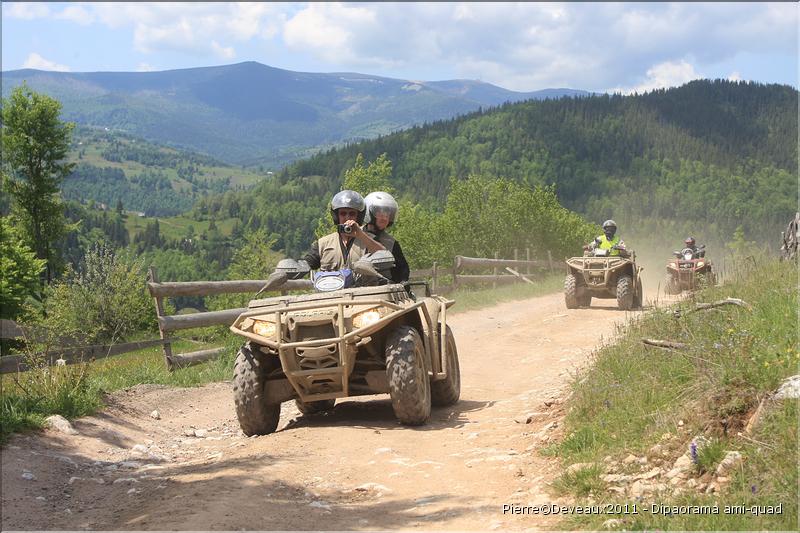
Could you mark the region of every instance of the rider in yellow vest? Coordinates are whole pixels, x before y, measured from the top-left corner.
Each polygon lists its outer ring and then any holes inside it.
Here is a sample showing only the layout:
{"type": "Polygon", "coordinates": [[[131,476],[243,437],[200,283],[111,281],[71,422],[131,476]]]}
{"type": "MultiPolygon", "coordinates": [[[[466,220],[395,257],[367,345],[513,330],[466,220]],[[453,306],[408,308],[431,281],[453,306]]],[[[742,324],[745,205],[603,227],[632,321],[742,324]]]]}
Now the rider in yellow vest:
{"type": "Polygon", "coordinates": [[[620,249],[614,247],[624,247],[625,245],[621,238],[615,234],[617,229],[617,225],[613,220],[609,219],[604,222],[602,227],[604,232],[604,234],[595,238],[588,246],[589,250],[593,250],[596,248],[607,250],[610,256],[620,256],[620,249]]]}

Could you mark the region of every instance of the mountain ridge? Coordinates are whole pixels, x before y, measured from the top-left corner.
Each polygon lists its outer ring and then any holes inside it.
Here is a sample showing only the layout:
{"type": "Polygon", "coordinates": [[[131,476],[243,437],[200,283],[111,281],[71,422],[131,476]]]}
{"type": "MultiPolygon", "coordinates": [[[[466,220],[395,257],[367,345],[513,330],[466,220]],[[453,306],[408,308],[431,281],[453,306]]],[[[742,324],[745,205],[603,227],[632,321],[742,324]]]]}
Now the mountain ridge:
{"type": "Polygon", "coordinates": [[[587,91],[571,89],[545,89],[529,92],[517,92],[477,80],[416,81],[349,72],[325,73],[296,72],[249,61],[227,65],[148,72],[58,72],[24,69],[3,72],[3,96],[25,81],[31,89],[50,95],[62,102],[64,119],[88,126],[111,128],[175,147],[201,152],[234,164],[263,164],[274,169],[312,153],[349,142],[373,138],[410,127],[516,101],[590,95],[587,91]]]}

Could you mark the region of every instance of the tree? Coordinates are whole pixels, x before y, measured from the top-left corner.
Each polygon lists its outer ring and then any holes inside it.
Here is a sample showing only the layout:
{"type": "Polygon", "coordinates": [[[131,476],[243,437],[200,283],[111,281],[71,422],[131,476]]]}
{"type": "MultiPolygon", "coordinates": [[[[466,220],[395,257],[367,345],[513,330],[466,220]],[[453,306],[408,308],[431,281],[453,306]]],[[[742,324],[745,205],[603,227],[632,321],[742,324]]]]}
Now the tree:
{"type": "Polygon", "coordinates": [[[343,189],[353,190],[365,196],[371,192],[378,191],[383,191],[393,194],[394,190],[388,179],[392,176],[392,165],[386,153],[381,154],[378,158],[366,165],[364,163],[364,157],[362,153],[358,153],[353,167],[345,171],[344,176],[343,189]]]}
{"type": "Polygon", "coordinates": [[[24,243],[6,218],[0,218],[0,318],[9,319],[16,319],[22,311],[22,306],[27,297],[35,293],[39,287],[39,276],[45,267],[45,260],[36,259],[34,252],[24,243]]]}
{"type": "Polygon", "coordinates": [[[3,163],[9,174],[9,189],[14,201],[13,212],[20,221],[38,258],[47,261],[46,279],[49,283],[61,263],[54,243],[63,236],[67,229],[63,206],[57,194],[62,181],[71,171],[74,165],[64,161],[68,152],[74,124],[60,121],[61,104],[56,100],[33,91],[24,84],[13,90],[8,99],[3,99],[2,126],[3,163]]]}

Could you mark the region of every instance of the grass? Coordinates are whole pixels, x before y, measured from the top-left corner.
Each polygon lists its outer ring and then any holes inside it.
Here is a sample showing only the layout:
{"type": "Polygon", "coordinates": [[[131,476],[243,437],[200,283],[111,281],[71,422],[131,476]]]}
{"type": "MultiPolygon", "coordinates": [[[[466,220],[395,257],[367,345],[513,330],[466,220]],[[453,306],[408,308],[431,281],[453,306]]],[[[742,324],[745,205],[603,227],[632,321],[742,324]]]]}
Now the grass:
{"type": "MultiPolygon", "coordinates": [[[[546,451],[568,465],[577,462],[601,462],[608,456],[614,469],[628,454],[643,455],[667,433],[679,436],[671,450],[673,460],[684,451],[694,435],[704,435],[711,444],[698,450],[695,475],[713,470],[728,450],[738,450],[745,458],[743,465],[734,473],[730,485],[720,495],[708,496],[690,491],[678,496],[664,496],[654,500],[667,505],[737,504],[758,505],[783,505],[781,515],[728,514],[704,515],[619,515],[626,529],[721,530],[726,529],[798,529],[797,400],[769,401],[750,440],[739,436],[761,400],[777,388],[784,378],[797,373],[800,360],[797,330],[797,266],[789,263],[764,262],[734,276],[724,286],[709,288],[697,294],[695,301],[710,302],[729,297],[741,298],[752,305],[752,310],[731,306],[673,316],[672,309],[656,310],[628,325],[625,333],[616,344],[603,347],[596,353],[592,366],[575,378],[565,423],[564,438],[546,451]],[[675,351],[643,346],[641,338],[654,338],[689,343],[688,350],[675,351]]],[[[576,515],[565,519],[564,529],[597,529],[609,516],[576,515]]],[[[586,482],[562,477],[554,488],[584,499],[586,482]]],[[[608,502],[629,502],[616,493],[593,490],[593,498],[608,502]]],[[[694,304],[691,299],[677,305],[686,312],[694,304]]]]}
{"type": "MultiPolygon", "coordinates": [[[[166,239],[179,239],[185,237],[187,234],[189,226],[193,227],[196,238],[209,228],[210,221],[202,221],[196,220],[183,216],[161,217],[140,217],[129,212],[125,220],[125,226],[131,239],[138,233],[143,232],[147,224],[157,219],[159,223],[160,234],[166,239]]],[[[221,235],[228,236],[232,234],[234,223],[236,219],[230,218],[214,221],[221,235]]]]}
{"type": "Polygon", "coordinates": [[[41,368],[19,374],[5,374],[0,377],[0,443],[5,442],[11,434],[22,430],[42,427],[46,418],[54,414],[59,414],[67,418],[74,418],[90,414],[103,408],[103,394],[145,383],[159,384],[181,387],[199,386],[205,383],[222,381],[231,378],[236,349],[240,343],[238,338],[227,338],[200,344],[186,340],[178,340],[172,344],[173,353],[180,353],[225,344],[226,352],[217,358],[202,364],[169,372],[165,367],[162,348],[158,346],[92,362],[62,367],[41,368]]]}

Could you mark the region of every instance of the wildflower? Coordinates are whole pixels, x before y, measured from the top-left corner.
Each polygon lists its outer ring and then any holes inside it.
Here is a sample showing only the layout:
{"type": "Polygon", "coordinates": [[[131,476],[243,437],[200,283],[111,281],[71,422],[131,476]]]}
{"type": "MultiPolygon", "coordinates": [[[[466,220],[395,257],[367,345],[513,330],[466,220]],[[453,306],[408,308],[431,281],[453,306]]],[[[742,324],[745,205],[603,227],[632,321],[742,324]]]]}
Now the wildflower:
{"type": "Polygon", "coordinates": [[[692,441],[690,447],[690,451],[692,460],[694,464],[698,464],[698,459],[697,446],[696,442],[692,441]]]}
{"type": "Polygon", "coordinates": [[[757,491],[757,488],[755,484],[754,484],[750,487],[752,495],[753,493],[754,495],[757,491]]]}

